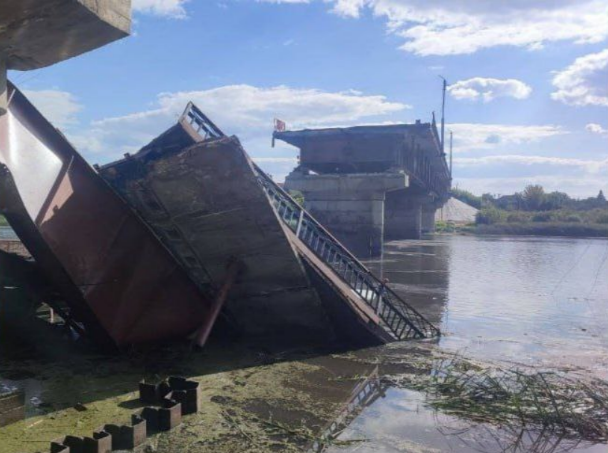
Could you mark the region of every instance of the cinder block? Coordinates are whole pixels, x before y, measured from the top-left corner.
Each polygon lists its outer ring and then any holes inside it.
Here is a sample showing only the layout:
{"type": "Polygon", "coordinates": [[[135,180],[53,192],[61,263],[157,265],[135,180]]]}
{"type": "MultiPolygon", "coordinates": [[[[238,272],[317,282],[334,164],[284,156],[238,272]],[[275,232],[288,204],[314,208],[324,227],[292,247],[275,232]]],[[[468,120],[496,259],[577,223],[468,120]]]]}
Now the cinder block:
{"type": "Polygon", "coordinates": [[[160,404],[162,400],[171,390],[168,383],[164,380],[160,382],[154,383],[145,382],[143,379],[139,384],[139,396],[140,400],[146,404],[160,404]]]}
{"type": "Polygon", "coordinates": [[[145,442],[147,435],[147,423],[145,419],[138,415],[132,415],[131,425],[121,425],[121,426],[109,424],[104,426],[104,430],[108,432],[112,435],[112,449],[116,450],[129,449],[133,449],[145,442]]]}
{"type": "Polygon", "coordinates": [[[197,381],[188,380],[182,377],[169,377],[169,386],[172,392],[170,398],[180,403],[182,407],[182,415],[186,415],[196,413],[198,412],[200,405],[200,385],[197,381]]]}
{"type": "Polygon", "coordinates": [[[145,407],[142,411],[140,416],[146,420],[148,433],[170,430],[181,424],[182,415],[181,412],[181,404],[173,400],[165,399],[163,402],[163,407],[158,408],[150,407],[145,407]]]}
{"type": "Polygon", "coordinates": [[[67,446],[61,443],[62,442],[52,441],[50,447],[50,453],[72,453],[70,447],[67,446]]]}

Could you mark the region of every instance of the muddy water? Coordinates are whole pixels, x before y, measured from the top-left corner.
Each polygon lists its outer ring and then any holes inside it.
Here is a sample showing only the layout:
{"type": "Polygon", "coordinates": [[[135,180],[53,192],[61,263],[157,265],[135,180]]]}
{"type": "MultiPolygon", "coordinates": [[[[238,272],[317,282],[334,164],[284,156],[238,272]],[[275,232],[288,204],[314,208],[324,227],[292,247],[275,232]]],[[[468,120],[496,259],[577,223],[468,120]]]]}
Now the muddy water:
{"type": "Polygon", "coordinates": [[[130,354],[114,359],[73,352],[64,356],[29,348],[0,350],[0,385],[23,388],[26,393],[27,419],[0,429],[0,453],[47,451],[48,441],[64,434],[85,435],[104,423],[124,421],[140,407],[135,391],[140,378],[182,374],[202,383],[203,410],[198,415],[188,416],[177,430],[150,438],[145,450],[164,452],[267,452],[271,451],[380,452],[517,452],[580,451],[598,453],[608,451],[607,445],[594,445],[532,429],[527,431],[473,422],[430,409],[423,393],[412,390],[411,383],[430,374],[438,361],[450,357],[454,352],[485,362],[530,365],[573,370],[574,374],[606,376],[608,349],[608,266],[608,241],[558,239],[492,238],[441,236],[432,241],[393,242],[387,245],[384,260],[369,263],[391,281],[391,285],[446,332],[440,342],[412,342],[341,353],[319,350],[298,350],[275,352],[268,347],[211,344],[203,353],[190,353],[184,346],[130,354]]]}

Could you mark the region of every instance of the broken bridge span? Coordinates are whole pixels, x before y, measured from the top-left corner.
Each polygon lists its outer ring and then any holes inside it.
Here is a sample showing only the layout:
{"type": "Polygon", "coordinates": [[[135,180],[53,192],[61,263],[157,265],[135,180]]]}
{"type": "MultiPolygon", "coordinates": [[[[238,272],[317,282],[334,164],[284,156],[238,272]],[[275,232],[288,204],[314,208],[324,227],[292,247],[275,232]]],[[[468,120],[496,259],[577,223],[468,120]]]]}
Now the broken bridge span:
{"type": "Polygon", "coordinates": [[[95,338],[121,346],[193,335],[203,344],[221,312],[221,322],[236,328],[244,336],[369,345],[404,339],[428,338],[440,334],[437,329],[371,273],[348,249],[254,164],[235,137],[228,137],[191,103],[176,124],[137,153],[93,170],[13,85],[9,86],[12,98],[8,114],[0,118],[0,159],[4,165],[0,188],[5,215],[46,276],[66,301],[73,322],[95,338]],[[44,164],[36,178],[26,169],[44,164]]]}

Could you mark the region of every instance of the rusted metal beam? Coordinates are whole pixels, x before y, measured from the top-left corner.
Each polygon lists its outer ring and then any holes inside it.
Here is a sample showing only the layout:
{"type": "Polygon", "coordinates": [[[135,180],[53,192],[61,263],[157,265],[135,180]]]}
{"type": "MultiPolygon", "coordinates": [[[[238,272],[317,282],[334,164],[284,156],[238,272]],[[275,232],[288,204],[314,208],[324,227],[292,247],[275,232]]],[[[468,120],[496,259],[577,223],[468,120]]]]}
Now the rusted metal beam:
{"type": "Polygon", "coordinates": [[[244,268],[244,266],[242,262],[238,260],[233,260],[227,265],[226,274],[220,287],[216,294],[211,306],[210,315],[211,322],[206,322],[202,324],[193,337],[192,343],[194,346],[203,347],[207,341],[216,320],[224,304],[233,285],[239,274],[244,268]]]}

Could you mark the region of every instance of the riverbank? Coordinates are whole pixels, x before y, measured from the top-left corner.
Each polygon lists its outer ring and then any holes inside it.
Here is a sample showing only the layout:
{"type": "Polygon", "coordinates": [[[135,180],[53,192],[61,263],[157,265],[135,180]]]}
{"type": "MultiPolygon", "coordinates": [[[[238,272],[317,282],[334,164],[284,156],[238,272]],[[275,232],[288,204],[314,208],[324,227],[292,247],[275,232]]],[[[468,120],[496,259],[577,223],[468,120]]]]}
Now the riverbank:
{"type": "Polygon", "coordinates": [[[438,224],[437,233],[451,233],[462,234],[485,235],[526,236],[567,237],[592,238],[608,238],[608,225],[604,224],[586,224],[562,222],[529,222],[525,223],[502,223],[474,225],[465,225],[438,224]]]}

